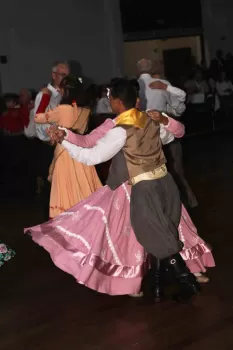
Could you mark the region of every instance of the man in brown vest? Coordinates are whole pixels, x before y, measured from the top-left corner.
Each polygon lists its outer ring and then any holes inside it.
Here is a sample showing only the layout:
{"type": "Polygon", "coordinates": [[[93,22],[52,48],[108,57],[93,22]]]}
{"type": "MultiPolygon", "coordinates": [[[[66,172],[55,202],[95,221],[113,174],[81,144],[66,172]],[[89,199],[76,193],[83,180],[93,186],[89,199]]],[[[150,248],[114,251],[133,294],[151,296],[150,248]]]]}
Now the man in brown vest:
{"type": "Polygon", "coordinates": [[[85,149],[71,144],[67,141],[63,141],[62,144],[74,159],[88,165],[95,165],[113,158],[107,184],[113,190],[128,180],[132,186],[131,199],[131,223],[138,240],[148,253],[159,259],[163,260],[167,268],[171,270],[180,288],[180,295],[182,299],[188,299],[197,292],[197,285],[195,279],[190,273],[179,254],[182,248],[182,244],[179,240],[178,233],[178,226],[180,221],[181,207],[179,192],[171,176],[166,169],[166,160],[163,153],[160,137],[160,124],[154,121],[145,113],[141,112],[134,108],[137,98],[137,90],[132,82],[126,79],[118,79],[112,86],[110,94],[110,101],[113,112],[117,114],[116,127],[108,132],[93,148],[85,149]]]}

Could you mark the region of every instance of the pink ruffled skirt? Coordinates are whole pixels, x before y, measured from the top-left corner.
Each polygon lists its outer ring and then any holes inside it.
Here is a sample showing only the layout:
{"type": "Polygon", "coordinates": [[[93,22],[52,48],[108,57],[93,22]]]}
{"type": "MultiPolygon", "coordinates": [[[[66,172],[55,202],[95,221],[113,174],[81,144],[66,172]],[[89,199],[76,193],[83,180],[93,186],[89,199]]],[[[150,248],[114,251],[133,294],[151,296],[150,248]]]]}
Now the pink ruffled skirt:
{"type": "MultiPolygon", "coordinates": [[[[124,184],[114,191],[107,186],[103,187],[86,199],[48,222],[24,230],[30,233],[34,241],[48,251],[55,265],[64,271],[74,276],[77,282],[97,291],[111,295],[135,294],[140,292],[142,280],[148,268],[148,262],[147,255],[143,248],[137,241],[130,223],[130,186],[124,184]]],[[[181,255],[192,272],[205,272],[207,267],[216,266],[210,249],[206,243],[197,235],[197,231],[184,207],[182,207],[182,215],[179,227],[180,239],[185,243],[181,255]]]]}

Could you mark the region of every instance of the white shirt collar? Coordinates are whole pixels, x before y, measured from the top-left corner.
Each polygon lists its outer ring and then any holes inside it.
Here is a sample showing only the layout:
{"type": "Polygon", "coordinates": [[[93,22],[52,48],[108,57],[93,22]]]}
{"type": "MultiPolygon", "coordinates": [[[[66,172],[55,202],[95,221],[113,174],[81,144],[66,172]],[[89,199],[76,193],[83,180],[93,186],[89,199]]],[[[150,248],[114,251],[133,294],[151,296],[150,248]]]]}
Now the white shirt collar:
{"type": "Polygon", "coordinates": [[[140,75],[140,78],[143,78],[141,79],[146,78],[151,78],[151,75],[147,73],[144,73],[140,75]]]}
{"type": "Polygon", "coordinates": [[[48,84],[47,87],[51,92],[53,97],[55,98],[59,96],[60,94],[60,92],[54,87],[50,84],[48,84]]]}

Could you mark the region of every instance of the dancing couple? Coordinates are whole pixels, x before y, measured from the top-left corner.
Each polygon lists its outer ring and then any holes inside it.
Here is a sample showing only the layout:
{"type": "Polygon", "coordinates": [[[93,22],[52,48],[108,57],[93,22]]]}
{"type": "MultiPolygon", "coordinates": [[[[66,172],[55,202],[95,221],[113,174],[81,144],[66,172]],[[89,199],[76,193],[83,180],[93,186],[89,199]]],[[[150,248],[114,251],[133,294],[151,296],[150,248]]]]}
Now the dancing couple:
{"type": "MultiPolygon", "coordinates": [[[[194,273],[205,272],[205,267],[214,266],[214,261],[210,250],[197,234],[196,229],[179,199],[179,193],[173,180],[167,172],[160,139],[160,125],[150,117],[134,108],[137,98],[137,90],[131,82],[122,78],[113,84],[110,95],[111,108],[118,116],[114,121],[108,120],[88,136],[74,135],[70,131],[60,130],[60,138],[61,146],[68,151],[71,157],[77,161],[89,165],[95,165],[113,158],[106,186],[101,188],[93,194],[47,223],[24,230],[31,233],[33,240],[45,248],[50,254],[53,261],[58,267],[74,276],[78,282],[98,291],[114,295],[140,293],[142,280],[148,268],[148,253],[162,261],[162,267],[171,271],[180,289],[180,297],[187,299],[197,292],[198,285],[195,279],[187,267],[194,273]]],[[[168,130],[175,122],[170,117],[164,122],[168,130]]],[[[156,118],[162,117],[159,113],[156,118]]]]}

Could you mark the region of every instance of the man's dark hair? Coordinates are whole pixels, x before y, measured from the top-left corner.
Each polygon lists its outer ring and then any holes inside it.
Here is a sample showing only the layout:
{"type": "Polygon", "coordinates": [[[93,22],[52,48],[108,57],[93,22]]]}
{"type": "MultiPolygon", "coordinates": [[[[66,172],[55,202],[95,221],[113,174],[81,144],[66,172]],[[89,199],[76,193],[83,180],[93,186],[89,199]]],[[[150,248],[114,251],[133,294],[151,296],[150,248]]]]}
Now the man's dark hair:
{"type": "Polygon", "coordinates": [[[114,99],[118,99],[121,100],[125,108],[130,109],[135,107],[137,99],[138,93],[135,84],[130,80],[123,78],[119,79],[118,79],[111,84],[111,95],[114,99]]]}
{"type": "Polygon", "coordinates": [[[115,77],[111,79],[110,84],[111,86],[118,81],[124,79],[123,77],[115,77]]]}
{"type": "Polygon", "coordinates": [[[139,83],[137,79],[131,79],[131,82],[135,87],[139,95],[140,87],[139,83]]]}

